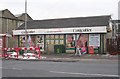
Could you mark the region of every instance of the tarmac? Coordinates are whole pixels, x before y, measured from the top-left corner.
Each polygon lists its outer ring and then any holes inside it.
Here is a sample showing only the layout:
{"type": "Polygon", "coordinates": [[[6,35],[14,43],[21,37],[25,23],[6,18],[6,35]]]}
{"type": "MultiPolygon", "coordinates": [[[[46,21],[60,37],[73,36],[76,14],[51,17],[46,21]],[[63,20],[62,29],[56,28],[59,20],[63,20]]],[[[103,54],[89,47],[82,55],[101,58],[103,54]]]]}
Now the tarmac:
{"type": "Polygon", "coordinates": [[[9,58],[1,58],[4,59],[8,59],[6,60],[11,59],[12,59],[24,61],[45,61],[60,62],[73,62],[88,61],[118,61],[119,59],[119,55],[113,55],[105,54],[107,55],[93,54],[94,55],[89,54],[85,54],[80,56],[76,56],[73,54],[41,54],[41,55],[40,59],[23,59],[19,58],[21,59],[9,58]]]}

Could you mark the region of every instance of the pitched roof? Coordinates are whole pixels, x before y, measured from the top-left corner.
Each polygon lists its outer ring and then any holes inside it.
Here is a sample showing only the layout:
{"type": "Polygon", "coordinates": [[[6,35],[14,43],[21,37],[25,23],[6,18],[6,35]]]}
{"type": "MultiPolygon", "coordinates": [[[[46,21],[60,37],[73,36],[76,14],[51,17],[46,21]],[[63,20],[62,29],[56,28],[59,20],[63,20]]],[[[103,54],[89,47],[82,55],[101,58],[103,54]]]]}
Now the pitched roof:
{"type": "MultiPolygon", "coordinates": [[[[38,29],[42,28],[40,29],[45,28],[43,29],[47,28],[45,29],[50,28],[63,28],[78,27],[82,27],[97,26],[107,26],[109,23],[110,18],[111,20],[111,16],[109,15],[105,15],[107,16],[96,16],[86,17],[82,17],[68,18],[54,19],[41,20],[37,20],[29,21],[27,23],[27,29],[38,29]]],[[[24,29],[25,28],[25,24],[21,25],[21,26],[17,28],[17,30],[24,29]]]]}
{"type": "Polygon", "coordinates": [[[7,9],[3,10],[0,11],[2,14],[2,16],[0,17],[5,18],[14,19],[18,19],[7,9]]]}
{"type": "MultiPolygon", "coordinates": [[[[19,20],[25,21],[25,15],[26,13],[21,13],[23,14],[19,14],[15,15],[19,20]]],[[[27,13],[27,18],[28,21],[33,20],[27,13]]]]}

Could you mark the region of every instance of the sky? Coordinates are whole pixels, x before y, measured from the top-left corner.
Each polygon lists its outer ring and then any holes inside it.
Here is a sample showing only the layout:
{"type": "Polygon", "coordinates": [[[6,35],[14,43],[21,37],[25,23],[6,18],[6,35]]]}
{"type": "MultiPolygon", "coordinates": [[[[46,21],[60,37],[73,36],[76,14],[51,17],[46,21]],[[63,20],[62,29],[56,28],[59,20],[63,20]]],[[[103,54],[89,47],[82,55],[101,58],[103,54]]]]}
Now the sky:
{"type": "MultiPolygon", "coordinates": [[[[112,17],[112,19],[118,19],[118,3],[120,0],[27,0],[27,12],[34,20],[51,19],[58,18],[62,18],[79,17],[95,16],[106,15],[111,15],[112,17]]],[[[9,9],[14,15],[24,13],[25,11],[25,0],[0,0],[0,10],[9,9]]]]}

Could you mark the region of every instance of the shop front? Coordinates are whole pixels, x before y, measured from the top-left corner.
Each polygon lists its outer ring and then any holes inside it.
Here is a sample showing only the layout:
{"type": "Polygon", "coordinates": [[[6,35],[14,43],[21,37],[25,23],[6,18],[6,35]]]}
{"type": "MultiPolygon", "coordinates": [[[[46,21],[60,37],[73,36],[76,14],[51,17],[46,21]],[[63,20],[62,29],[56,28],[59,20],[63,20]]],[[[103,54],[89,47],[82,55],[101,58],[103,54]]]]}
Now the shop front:
{"type": "MultiPolygon", "coordinates": [[[[100,54],[102,51],[103,53],[104,48],[104,44],[105,44],[103,40],[104,40],[104,35],[107,33],[106,26],[99,26],[97,27],[82,27],[66,28],[58,28],[42,29],[27,29],[27,46],[33,46],[40,47],[41,51],[48,54],[52,54],[65,53],[72,53],[72,54],[76,52],[76,47],[78,44],[81,48],[84,47],[86,52],[86,53],[90,53],[89,47],[93,47],[94,51],[93,53],[100,54]]],[[[25,45],[25,30],[13,30],[13,34],[19,38],[19,42],[18,42],[19,47],[24,47],[25,45]]]]}

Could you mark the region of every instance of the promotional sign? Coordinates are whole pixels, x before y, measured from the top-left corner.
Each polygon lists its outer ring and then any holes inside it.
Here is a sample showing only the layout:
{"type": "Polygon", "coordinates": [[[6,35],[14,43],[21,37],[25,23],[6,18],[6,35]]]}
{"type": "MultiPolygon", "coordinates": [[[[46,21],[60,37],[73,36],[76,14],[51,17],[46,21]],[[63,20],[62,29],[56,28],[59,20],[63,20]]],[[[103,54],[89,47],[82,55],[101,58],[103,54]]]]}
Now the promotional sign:
{"type": "Polygon", "coordinates": [[[75,35],[69,34],[71,35],[66,35],[66,47],[69,48],[74,47],[75,43],[74,45],[75,41],[75,35]]]}
{"type": "Polygon", "coordinates": [[[100,46],[100,34],[90,34],[89,37],[89,46],[98,47],[100,46]]]}

